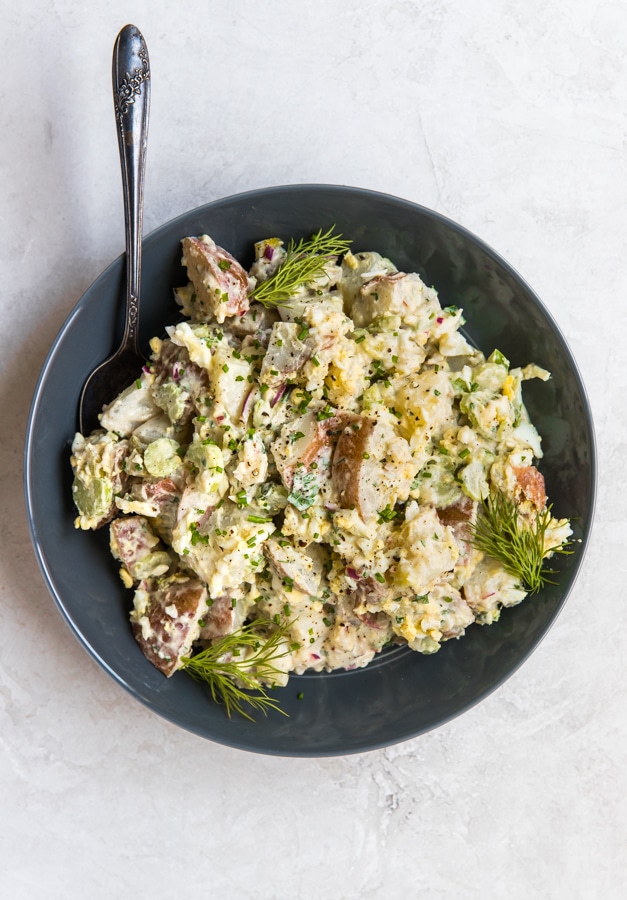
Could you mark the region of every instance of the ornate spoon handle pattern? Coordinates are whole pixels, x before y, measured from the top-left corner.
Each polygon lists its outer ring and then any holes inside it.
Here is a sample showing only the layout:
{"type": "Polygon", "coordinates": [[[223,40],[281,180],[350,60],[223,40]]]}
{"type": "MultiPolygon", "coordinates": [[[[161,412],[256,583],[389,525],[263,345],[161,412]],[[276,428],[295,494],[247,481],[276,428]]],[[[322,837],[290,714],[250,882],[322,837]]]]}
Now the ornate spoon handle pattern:
{"type": "Polygon", "coordinates": [[[141,32],[132,24],[122,29],[115,42],[113,56],[113,90],[123,184],[126,233],[127,273],[127,321],[124,342],[130,342],[134,349],[138,351],[137,336],[138,326],[144,186],[150,92],[150,68],[147,47],[141,32]]]}
{"type": "Polygon", "coordinates": [[[150,91],[150,68],[147,48],[143,36],[134,25],[127,25],[120,32],[114,44],[113,59],[113,95],[122,174],[126,244],[126,275],[124,332],[120,346],[112,356],[96,368],[85,382],[79,402],[79,430],[86,435],[99,425],[98,416],[104,405],[112,400],[137,377],[143,361],[139,348],[138,336],[144,183],[150,91]]]}

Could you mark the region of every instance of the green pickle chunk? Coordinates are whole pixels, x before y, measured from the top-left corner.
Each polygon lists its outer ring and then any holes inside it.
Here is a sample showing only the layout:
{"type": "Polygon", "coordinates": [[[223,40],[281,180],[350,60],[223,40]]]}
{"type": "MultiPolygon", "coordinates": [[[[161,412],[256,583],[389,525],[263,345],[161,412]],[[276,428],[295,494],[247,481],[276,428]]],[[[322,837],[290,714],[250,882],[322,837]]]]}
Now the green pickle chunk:
{"type": "Polygon", "coordinates": [[[100,517],[106,515],[111,505],[113,498],[112,484],[107,480],[100,478],[94,478],[89,481],[85,482],[79,478],[75,478],[72,487],[73,499],[80,514],[87,517],[100,517]]]}
{"type": "Polygon", "coordinates": [[[165,477],[171,475],[181,464],[181,460],[179,455],[180,445],[173,439],[162,437],[149,444],[144,452],[144,465],[149,474],[156,477],[165,477]]]}

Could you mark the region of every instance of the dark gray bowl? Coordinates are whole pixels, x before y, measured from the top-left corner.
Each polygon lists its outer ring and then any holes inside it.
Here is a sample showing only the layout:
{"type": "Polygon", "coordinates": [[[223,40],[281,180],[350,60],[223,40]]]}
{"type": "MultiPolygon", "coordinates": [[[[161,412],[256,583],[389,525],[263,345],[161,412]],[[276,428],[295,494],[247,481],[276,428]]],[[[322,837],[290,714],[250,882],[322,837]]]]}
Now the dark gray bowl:
{"type": "Polygon", "coordinates": [[[575,537],[581,540],[573,555],[559,560],[560,582],[503,614],[498,624],[488,627],[472,626],[461,640],[447,642],[436,656],[424,656],[402,649],[384,653],[365,670],[295,677],[278,693],[289,718],[273,713],[252,723],[240,718],[228,719],[203,688],[181,672],[168,681],[144,659],[132,636],[128,621],[131,593],[123,588],[107,546],[107,529],[94,534],[74,530],[69,449],[75,429],[79,393],[90,370],[112,352],[121,333],[120,310],[125,259],[113,262],[79,301],[54,342],[38,382],[29,419],[25,453],[26,500],[34,549],[49,589],[70,629],[93,658],[123,687],[156,713],[196,734],[235,748],[286,756],[342,755],[390,745],[433,729],[476,704],[511,675],[539,643],[563,606],[582,562],[593,515],[596,475],[593,427],[584,388],[570,352],[555,323],[534,293],[503,259],[466,230],[430,210],[394,197],[348,187],[315,185],[267,188],[218,201],[187,213],[155,231],[144,241],[141,328],[144,343],[177,316],[171,288],[186,282],[180,264],[180,238],[206,232],[246,264],[252,261],[252,242],[271,235],[298,238],[334,224],[353,241],[354,250],[375,249],[390,257],[400,270],[417,271],[439,290],[443,306],[454,304],[464,308],[469,338],[488,353],[496,346],[516,365],[534,361],[554,373],[550,383],[527,382],[525,398],[532,417],[544,438],[543,471],[556,514],[574,518],[575,537]]]}

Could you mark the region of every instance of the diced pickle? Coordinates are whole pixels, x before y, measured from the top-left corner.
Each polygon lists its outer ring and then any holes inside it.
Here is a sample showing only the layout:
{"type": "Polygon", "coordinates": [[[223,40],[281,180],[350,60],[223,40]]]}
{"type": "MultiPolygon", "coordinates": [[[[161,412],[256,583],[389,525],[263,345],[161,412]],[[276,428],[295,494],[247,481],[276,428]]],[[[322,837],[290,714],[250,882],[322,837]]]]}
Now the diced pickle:
{"type": "Polygon", "coordinates": [[[90,518],[94,517],[98,518],[106,515],[111,505],[113,497],[112,484],[103,478],[94,478],[86,482],[77,477],[73,480],[72,490],[73,498],[80,515],[90,518]]]}
{"type": "Polygon", "coordinates": [[[180,446],[177,442],[169,438],[160,438],[148,445],[144,453],[144,465],[149,474],[156,477],[165,477],[171,475],[181,464],[181,459],[178,453],[180,446]]]}

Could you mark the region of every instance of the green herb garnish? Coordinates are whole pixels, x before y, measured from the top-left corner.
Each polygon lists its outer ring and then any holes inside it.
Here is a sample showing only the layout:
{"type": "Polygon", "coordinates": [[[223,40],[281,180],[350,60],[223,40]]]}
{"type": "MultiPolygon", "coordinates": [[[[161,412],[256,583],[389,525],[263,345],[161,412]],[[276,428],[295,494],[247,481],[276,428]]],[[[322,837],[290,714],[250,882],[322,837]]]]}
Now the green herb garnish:
{"type": "Polygon", "coordinates": [[[268,307],[286,305],[297,290],[314,280],[322,274],[327,263],[334,258],[346,252],[352,241],[342,239],[342,235],[334,234],[334,225],[324,235],[321,229],[308,240],[300,239],[297,243],[291,238],[286,249],[286,257],[274,274],[265,281],[259,283],[250,293],[250,297],[268,307]]]}
{"type": "Polygon", "coordinates": [[[334,417],[335,412],[327,402],[324,408],[320,409],[316,414],[316,420],[321,421],[334,417]]]}
{"type": "Polygon", "coordinates": [[[305,516],[305,511],[315,503],[319,492],[319,486],[316,474],[311,472],[302,474],[298,471],[294,473],[292,489],[288,496],[288,502],[298,509],[305,516]]]}
{"type": "Polygon", "coordinates": [[[284,674],[273,663],[292,652],[284,640],[293,622],[284,623],[265,636],[259,631],[273,626],[269,621],[260,619],[226,636],[212,646],[191,657],[183,657],[180,668],[196,680],[208,683],[214,701],[223,704],[229,718],[234,711],[253,722],[252,716],[244,709],[243,703],[267,715],[268,709],[273,709],[285,715],[277,700],[269,696],[262,682],[273,681],[275,676],[284,674]]]}
{"type": "MultiPolygon", "coordinates": [[[[547,584],[557,584],[551,578],[558,570],[544,567],[543,562],[545,556],[544,545],[545,536],[551,519],[551,505],[541,512],[536,511],[534,523],[527,524],[520,515],[516,503],[500,492],[488,497],[484,502],[476,523],[471,525],[473,546],[487,555],[501,562],[507,572],[520,579],[525,589],[532,594],[536,593],[547,584]]],[[[568,549],[570,542],[565,542],[550,550],[554,553],[569,555],[572,551],[568,549]]]]}
{"type": "Polygon", "coordinates": [[[399,512],[390,507],[389,504],[383,509],[378,511],[378,524],[382,524],[384,523],[393,521],[399,514],[399,512]]]}

